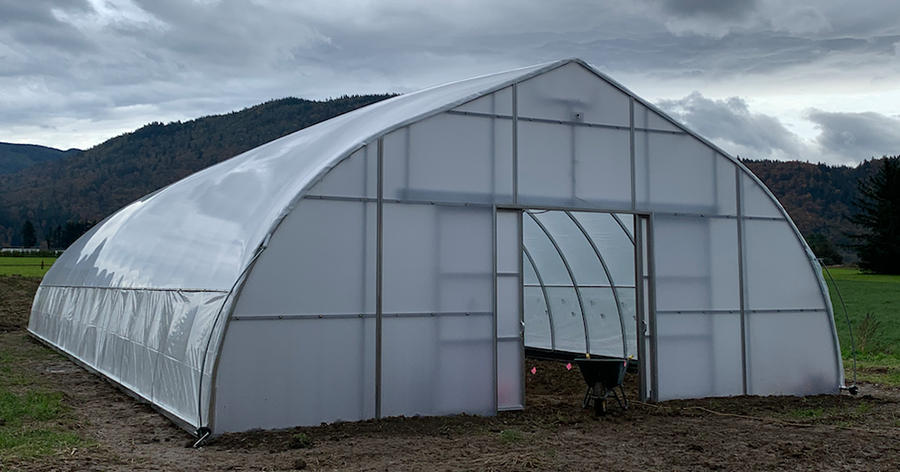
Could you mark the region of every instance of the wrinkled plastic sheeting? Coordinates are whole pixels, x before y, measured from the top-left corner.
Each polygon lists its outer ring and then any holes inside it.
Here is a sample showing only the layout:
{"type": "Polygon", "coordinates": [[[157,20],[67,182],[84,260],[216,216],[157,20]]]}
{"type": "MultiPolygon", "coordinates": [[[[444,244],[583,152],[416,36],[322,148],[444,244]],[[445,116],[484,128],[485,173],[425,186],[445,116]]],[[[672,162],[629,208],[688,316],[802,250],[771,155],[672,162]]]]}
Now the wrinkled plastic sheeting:
{"type": "MultiPolygon", "coordinates": [[[[29,324],[29,331],[91,368],[191,425],[199,427],[198,413],[201,375],[213,329],[220,330],[215,321],[226,298],[226,292],[162,290],[134,290],[82,287],[41,286],[36,295],[29,324]]],[[[210,372],[204,372],[205,386],[209,384],[210,372]]]]}

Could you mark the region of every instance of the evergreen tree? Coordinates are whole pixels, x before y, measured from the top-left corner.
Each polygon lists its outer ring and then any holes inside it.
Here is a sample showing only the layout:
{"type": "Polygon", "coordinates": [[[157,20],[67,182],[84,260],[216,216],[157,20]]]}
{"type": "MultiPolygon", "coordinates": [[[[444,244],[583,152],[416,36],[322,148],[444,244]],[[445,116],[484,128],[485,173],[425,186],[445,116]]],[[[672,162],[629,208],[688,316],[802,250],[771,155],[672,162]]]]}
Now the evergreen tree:
{"type": "Polygon", "coordinates": [[[857,234],[847,234],[856,243],[849,245],[858,253],[860,268],[865,271],[884,274],[900,274],[900,156],[882,158],[880,167],[873,176],[858,181],[859,198],[854,201],[857,211],[848,219],[862,231],[857,234]]]}
{"type": "Polygon", "coordinates": [[[827,238],[827,237],[819,233],[813,233],[805,237],[806,241],[810,248],[819,259],[820,257],[825,265],[831,265],[840,264],[844,261],[842,256],[827,238]]]}
{"type": "Polygon", "coordinates": [[[28,248],[37,246],[37,240],[35,228],[30,220],[26,220],[22,227],[21,233],[22,235],[23,246],[28,248]]]}

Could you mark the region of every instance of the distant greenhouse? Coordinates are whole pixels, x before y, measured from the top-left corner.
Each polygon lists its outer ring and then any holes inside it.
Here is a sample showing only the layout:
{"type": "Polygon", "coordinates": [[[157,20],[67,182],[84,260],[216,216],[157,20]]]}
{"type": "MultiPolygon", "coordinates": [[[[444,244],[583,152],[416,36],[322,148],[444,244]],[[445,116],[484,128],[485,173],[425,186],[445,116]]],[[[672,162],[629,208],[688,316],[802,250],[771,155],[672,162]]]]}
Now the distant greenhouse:
{"type": "Polygon", "coordinates": [[[487,414],[524,407],[523,355],[526,349],[575,358],[587,355],[638,359],[643,400],[743,395],[838,393],[844,378],[828,293],[814,256],[774,196],[740,163],[581,60],[566,60],[461,81],[385,100],[281,138],[206,169],[131,204],[101,222],[69,248],[47,274],[35,298],[29,329],[34,335],[155,406],[190,431],[232,432],[402,415],[487,414]]]}

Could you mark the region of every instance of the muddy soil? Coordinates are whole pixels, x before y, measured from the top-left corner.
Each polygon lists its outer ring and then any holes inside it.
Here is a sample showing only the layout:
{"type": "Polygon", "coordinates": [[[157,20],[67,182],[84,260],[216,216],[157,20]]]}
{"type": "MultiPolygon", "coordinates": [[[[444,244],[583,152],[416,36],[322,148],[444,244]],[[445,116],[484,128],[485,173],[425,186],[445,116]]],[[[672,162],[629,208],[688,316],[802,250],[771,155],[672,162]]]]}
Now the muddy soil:
{"type": "MultiPolygon", "coordinates": [[[[858,396],[843,395],[806,397],[732,397],[644,404],[636,401],[636,380],[632,374],[625,378],[630,407],[626,412],[613,405],[608,416],[597,418],[591,410],[581,408],[584,385],[577,367],[568,370],[564,364],[528,360],[526,367],[526,409],[490,417],[473,416],[394,418],[279,431],[224,435],[197,449],[186,447],[194,438],[144,404],[138,403],[106,382],[58,356],[41,356],[24,366],[44,387],[66,392],[64,401],[72,407],[72,420],[65,426],[89,441],[89,445],[38,458],[0,464],[0,470],[66,471],[95,470],[105,471],[332,470],[388,471],[534,470],[565,471],[590,470],[807,470],[811,471],[850,470],[894,471],[900,469],[900,390],[873,385],[862,385],[858,396]]],[[[34,345],[25,330],[30,302],[37,280],[0,277],[0,342],[5,348],[34,345]]]]}

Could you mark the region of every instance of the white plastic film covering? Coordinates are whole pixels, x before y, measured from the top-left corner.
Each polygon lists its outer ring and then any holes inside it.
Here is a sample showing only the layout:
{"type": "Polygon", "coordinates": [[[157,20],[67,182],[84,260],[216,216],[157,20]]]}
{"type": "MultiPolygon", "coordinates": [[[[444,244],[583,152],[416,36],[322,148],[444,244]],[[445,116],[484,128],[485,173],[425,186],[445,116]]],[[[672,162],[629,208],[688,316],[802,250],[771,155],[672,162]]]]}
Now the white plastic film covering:
{"type": "Polygon", "coordinates": [[[616,291],[621,309],[623,318],[625,322],[625,334],[627,342],[627,355],[635,359],[639,359],[639,351],[637,345],[637,315],[636,310],[637,306],[636,293],[636,288],[617,288],[616,291]]]}
{"type": "Polygon", "coordinates": [[[559,211],[551,211],[547,212],[534,212],[530,213],[541,223],[557,245],[565,257],[575,281],[580,285],[609,285],[609,281],[599,258],[585,235],[567,213],[559,211]]]}
{"type": "Polygon", "coordinates": [[[476,113],[483,114],[498,115],[511,118],[513,113],[512,98],[512,86],[499,90],[494,93],[469,102],[455,108],[454,111],[476,113]]]}
{"type": "Polygon", "coordinates": [[[635,102],[634,107],[634,122],[635,128],[642,131],[649,130],[661,130],[675,132],[682,132],[683,130],[653,110],[651,110],[639,102],[635,102]]]}
{"type": "Polygon", "coordinates": [[[748,349],[748,393],[756,395],[797,395],[838,393],[842,378],[841,365],[838,361],[839,354],[833,340],[833,322],[828,312],[787,313],[781,312],[751,312],[748,317],[749,344],[748,349]]]}
{"type": "Polygon", "coordinates": [[[384,204],[384,277],[383,312],[389,314],[399,313],[474,312],[489,313],[493,311],[493,244],[493,220],[490,208],[441,206],[435,205],[384,204]]]}
{"type": "Polygon", "coordinates": [[[737,223],[736,219],[688,217],[675,217],[659,215],[654,220],[656,271],[656,287],[657,309],[661,311],[740,310],[740,277],[737,234],[737,223]]]}
{"type": "Polygon", "coordinates": [[[744,220],[744,227],[746,303],[750,310],[770,310],[811,309],[826,310],[826,294],[823,292],[817,265],[807,251],[803,242],[798,238],[789,221],[757,220],[744,220]]]}
{"type": "MultiPolygon", "coordinates": [[[[714,396],[740,395],[743,390],[741,344],[740,315],[723,313],[711,314],[698,313],[686,314],[665,313],[657,316],[658,346],[659,400],[682,398],[698,398],[714,396]]],[[[791,363],[793,359],[783,358],[782,363],[791,363]]],[[[779,365],[771,364],[769,368],[778,369],[779,365]]]]}
{"type": "Polygon", "coordinates": [[[224,344],[218,372],[215,427],[217,432],[240,431],[255,428],[281,428],[294,425],[316,425],[325,422],[362,420],[374,416],[374,343],[376,224],[376,203],[308,198],[300,201],[274,234],[266,251],[259,257],[235,307],[224,344]]]}
{"type": "Polygon", "coordinates": [[[160,406],[186,423],[197,427],[201,371],[214,322],[227,295],[222,292],[201,292],[42,286],[38,292],[29,325],[31,332],[121,385],[160,406]]]}
{"type": "MultiPolygon", "coordinates": [[[[636,339],[634,334],[635,312],[634,245],[623,227],[612,214],[604,213],[549,211],[530,211],[525,214],[523,240],[530,259],[525,269],[525,298],[526,346],[531,347],[613,357],[637,357],[636,339]],[[538,278],[534,268],[530,264],[532,258],[542,276],[538,278]],[[550,306],[546,307],[545,292],[549,298],[550,306]]],[[[631,217],[627,217],[629,224],[633,224],[631,217]]]]}
{"type": "Polygon", "coordinates": [[[544,226],[563,254],[571,270],[579,292],[583,309],[584,322],[587,326],[591,354],[613,357],[624,357],[624,348],[619,311],[610,283],[600,259],[584,233],[566,212],[555,212],[532,213],[544,226]]]}
{"type": "Polygon", "coordinates": [[[497,285],[496,291],[497,313],[497,409],[519,409],[524,407],[523,359],[522,316],[520,309],[523,283],[520,261],[523,256],[520,244],[520,211],[498,211],[496,217],[496,239],[497,251],[496,255],[497,285]]]}
{"type": "Polygon", "coordinates": [[[355,152],[332,169],[318,182],[314,184],[306,194],[313,196],[342,197],[375,198],[377,186],[377,163],[376,159],[377,147],[369,145],[355,152]]]}
{"type": "Polygon", "coordinates": [[[385,181],[384,198],[408,201],[429,201],[471,203],[512,202],[512,121],[487,117],[440,114],[391,133],[384,139],[385,181]]]}
{"type": "Polygon", "coordinates": [[[571,205],[574,200],[576,175],[573,160],[573,127],[552,123],[521,121],[518,125],[518,180],[519,202],[523,204],[534,204],[538,201],[549,201],[559,205],[571,205]]]}
{"type": "Polygon", "coordinates": [[[670,133],[637,131],[635,135],[635,192],[637,208],[657,211],[722,215],[736,215],[736,193],[735,164],[727,158],[695,137],[685,133],[670,133]]]}
{"type": "Polygon", "coordinates": [[[256,262],[251,277],[245,283],[235,310],[235,316],[269,316],[311,314],[317,315],[370,314],[375,313],[375,277],[377,208],[375,203],[304,198],[274,234],[267,249],[256,262]]]}
{"type": "Polygon", "coordinates": [[[625,93],[606,81],[598,80],[594,73],[576,63],[571,63],[524,81],[518,86],[518,113],[520,117],[610,125],[629,126],[629,107],[630,97],[625,93]]]}
{"type": "Polygon", "coordinates": [[[546,205],[549,201],[559,205],[582,207],[589,201],[593,206],[608,209],[630,209],[631,170],[630,147],[630,134],[628,129],[614,129],[541,122],[521,121],[519,125],[518,165],[519,193],[519,202],[523,204],[539,204],[546,205]]]}
{"type": "Polygon", "coordinates": [[[269,319],[249,318],[230,321],[220,360],[217,382],[215,428],[217,433],[240,431],[256,428],[272,429],[303,425],[318,425],[323,422],[355,421],[374,417],[375,399],[375,340],[374,317],[324,318],[308,319],[269,319]]]}
{"type": "Polygon", "coordinates": [[[494,364],[492,332],[493,317],[489,314],[464,316],[386,317],[383,323],[383,384],[382,415],[389,416],[439,415],[464,412],[471,414],[493,414],[495,401],[494,392],[494,364]]]}
{"type": "Polygon", "coordinates": [[[742,196],[743,216],[750,217],[762,217],[777,218],[781,219],[785,217],[783,212],[779,209],[777,203],[755,179],[744,173],[741,174],[742,187],[742,196]]]}
{"type": "Polygon", "coordinates": [[[525,345],[529,347],[543,349],[554,349],[551,327],[552,320],[549,314],[549,308],[544,293],[540,287],[526,286],[524,289],[524,314],[525,330],[524,335],[525,345]]]}
{"type": "Polygon", "coordinates": [[[629,215],[615,215],[608,213],[582,212],[570,212],[585,230],[593,243],[597,247],[610,274],[611,281],[618,287],[634,287],[635,255],[635,249],[630,232],[634,224],[633,217],[629,215]]]}
{"type": "Polygon", "coordinates": [[[382,413],[387,416],[435,415],[461,412],[480,414],[492,412],[495,404],[494,387],[495,381],[493,294],[494,267],[493,258],[493,213],[489,207],[472,207],[404,204],[384,204],[383,309],[384,317],[382,346],[383,384],[382,413]]]}

